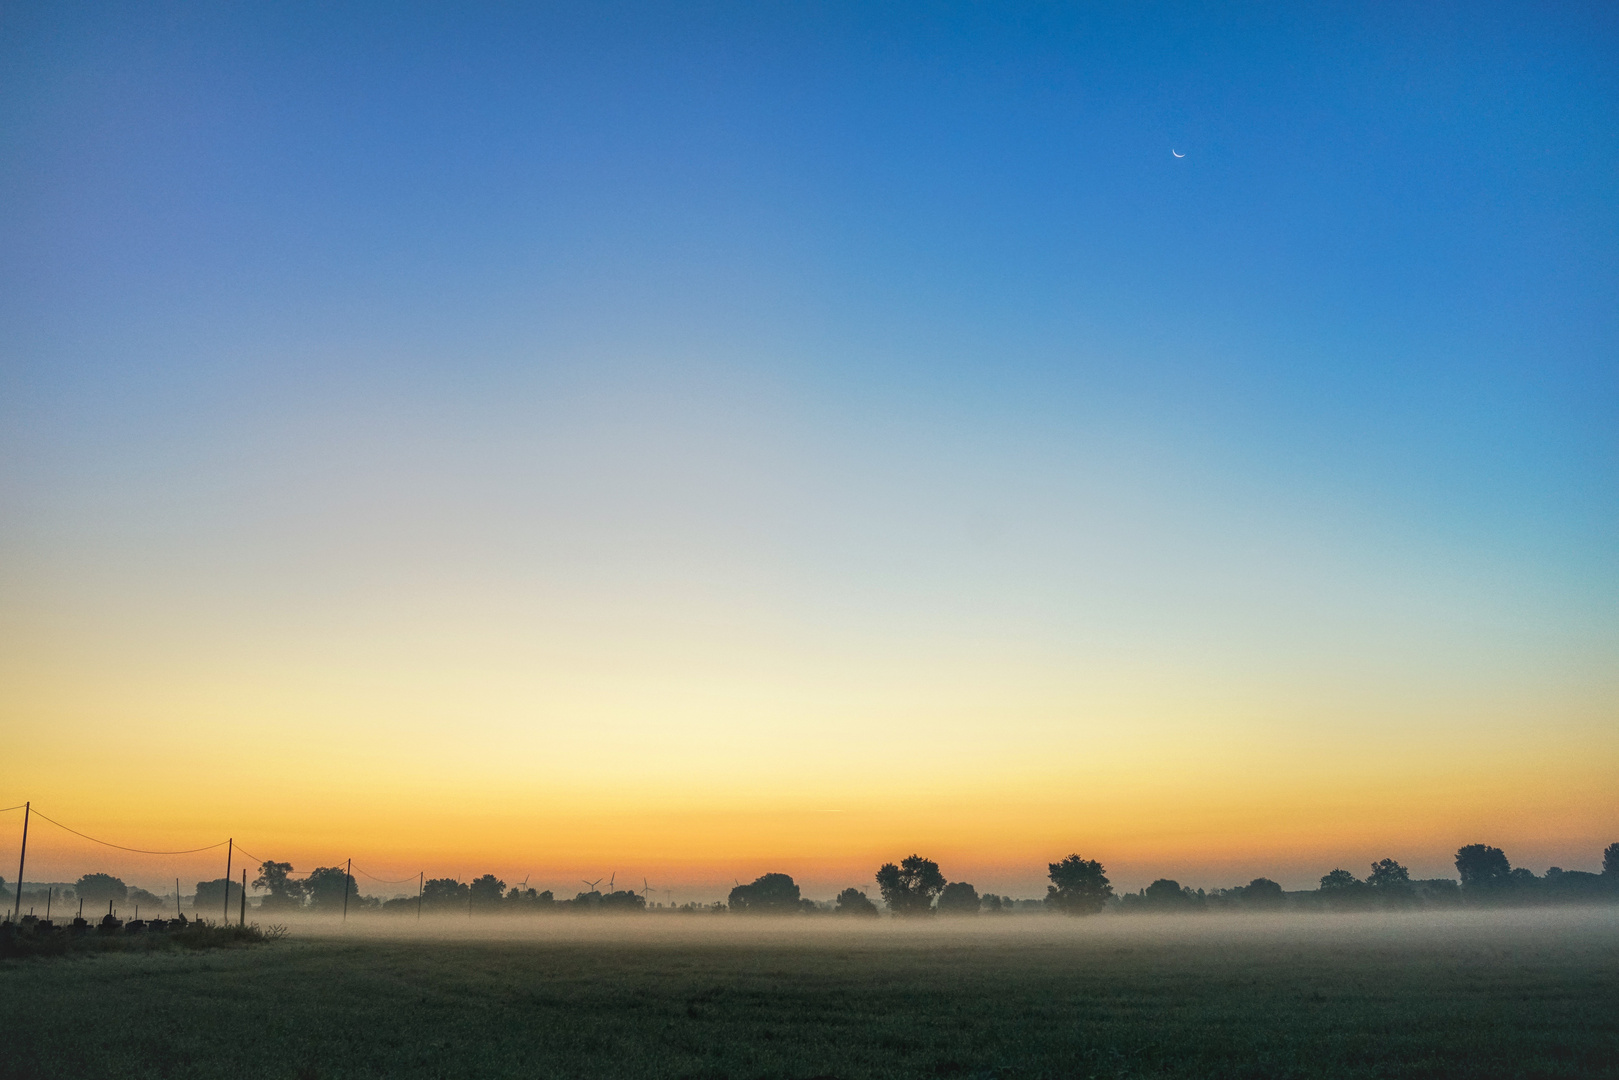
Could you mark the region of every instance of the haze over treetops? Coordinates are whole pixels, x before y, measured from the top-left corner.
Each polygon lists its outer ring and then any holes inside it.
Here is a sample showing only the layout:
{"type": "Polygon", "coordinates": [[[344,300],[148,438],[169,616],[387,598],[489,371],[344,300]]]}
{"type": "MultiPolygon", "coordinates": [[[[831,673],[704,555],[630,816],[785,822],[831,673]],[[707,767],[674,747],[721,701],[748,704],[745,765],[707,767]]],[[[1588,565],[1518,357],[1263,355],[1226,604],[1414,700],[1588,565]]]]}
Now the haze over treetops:
{"type": "MultiPolygon", "coordinates": [[[[1580,868],[1619,834],[1619,306],[1619,15],[1606,6],[1389,11],[1160,5],[1121,12],[1044,5],[595,7],[483,11],[386,5],[131,8],[22,4],[0,19],[0,802],[31,800],[69,825],[134,847],[187,847],[235,835],[249,851],[309,868],[352,856],[380,872],[598,877],[610,871],[702,888],[784,870],[819,896],[915,850],[985,890],[1035,894],[1049,862],[1078,849],[1128,889],[1162,876],[1219,886],[1266,874],[1290,886],[1392,854],[1419,876],[1445,874],[1460,843],[1497,843],[1520,865],[1580,868]]],[[[45,826],[30,840],[29,879],[216,873],[99,849],[45,826]]]]}

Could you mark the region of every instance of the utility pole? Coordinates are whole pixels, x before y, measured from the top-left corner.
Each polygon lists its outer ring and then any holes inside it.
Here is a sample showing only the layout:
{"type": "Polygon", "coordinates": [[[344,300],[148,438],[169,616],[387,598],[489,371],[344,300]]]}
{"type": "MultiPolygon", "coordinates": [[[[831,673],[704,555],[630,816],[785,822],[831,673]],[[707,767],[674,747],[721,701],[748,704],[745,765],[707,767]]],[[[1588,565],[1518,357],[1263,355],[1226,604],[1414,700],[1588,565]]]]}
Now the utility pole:
{"type": "Polygon", "coordinates": [[[424,887],[424,882],[425,872],[420,870],[419,875],[418,910],[417,917],[419,922],[421,915],[422,902],[424,887]]]}
{"type": "Polygon", "coordinates": [[[223,915],[222,920],[224,924],[228,925],[229,904],[228,899],[228,888],[230,883],[233,852],[233,838],[228,838],[227,869],[225,877],[225,895],[223,903],[223,915]]]}
{"type": "Polygon", "coordinates": [[[246,880],[246,868],[241,871],[242,877],[242,889],[240,902],[239,923],[239,927],[245,926],[245,912],[246,890],[247,885],[246,880]]]}
{"type": "Polygon", "coordinates": [[[16,885],[16,899],[13,918],[14,923],[20,916],[20,909],[26,853],[26,844],[29,818],[31,811],[31,802],[25,802],[25,815],[19,863],[18,879],[16,885]]]}
{"type": "Polygon", "coordinates": [[[180,884],[178,876],[176,882],[176,892],[175,894],[177,910],[177,917],[183,919],[183,911],[181,907],[180,884]]]}
{"type": "Polygon", "coordinates": [[[345,873],[345,889],[343,897],[342,922],[346,922],[346,914],[347,900],[349,889],[349,885],[352,879],[352,858],[347,859],[347,867],[345,873]]]}

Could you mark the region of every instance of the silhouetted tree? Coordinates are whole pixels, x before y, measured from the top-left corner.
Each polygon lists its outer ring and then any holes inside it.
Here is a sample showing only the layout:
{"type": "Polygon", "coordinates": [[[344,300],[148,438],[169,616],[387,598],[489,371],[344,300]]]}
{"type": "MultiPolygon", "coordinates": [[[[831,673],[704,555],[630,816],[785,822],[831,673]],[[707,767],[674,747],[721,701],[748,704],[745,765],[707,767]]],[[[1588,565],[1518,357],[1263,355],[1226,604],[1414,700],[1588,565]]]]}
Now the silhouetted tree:
{"type": "Polygon", "coordinates": [[[839,893],[836,899],[834,913],[840,915],[865,916],[876,917],[879,913],[877,907],[869,898],[866,893],[851,886],[839,893]]]}
{"type": "Polygon", "coordinates": [[[295,869],[290,863],[270,861],[265,861],[260,868],[259,876],[252,883],[254,888],[268,891],[268,895],[260,902],[263,910],[292,910],[302,907],[304,899],[303,883],[291,880],[288,875],[295,869]]]}
{"type": "Polygon", "coordinates": [[[1461,892],[1457,881],[1447,878],[1412,881],[1413,900],[1427,907],[1446,907],[1455,906],[1461,903],[1461,892]]]}
{"type": "Polygon", "coordinates": [[[163,908],[167,903],[166,898],[140,887],[131,887],[126,899],[126,903],[145,907],[149,913],[156,912],[163,908]]]}
{"type": "Polygon", "coordinates": [[[982,910],[991,913],[998,913],[1002,911],[1003,907],[1003,898],[997,894],[984,894],[982,898],[982,910]]]}
{"type": "Polygon", "coordinates": [[[128,897],[128,887],[121,879],[104,873],[91,873],[83,876],[74,884],[75,895],[90,904],[103,904],[109,901],[122,902],[128,897]]]}
{"type": "Polygon", "coordinates": [[[1505,885],[1510,881],[1511,867],[1507,858],[1501,849],[1481,844],[1470,844],[1459,849],[1455,858],[1455,864],[1459,874],[1462,888],[1469,891],[1487,890],[1505,885]]]}
{"type": "Polygon", "coordinates": [[[1056,863],[1048,864],[1048,875],[1052,883],[1047,889],[1046,903],[1066,913],[1077,915],[1096,913],[1104,908],[1114,891],[1100,861],[1083,859],[1077,852],[1056,863]]]}
{"type": "Polygon", "coordinates": [[[1611,844],[1604,850],[1602,874],[1619,877],[1619,842],[1611,844]]]}
{"type": "MultiPolygon", "coordinates": [[[[1173,879],[1159,879],[1144,889],[1132,894],[1128,893],[1118,897],[1122,910],[1128,912],[1156,912],[1202,910],[1208,906],[1209,898],[1203,891],[1183,888],[1173,879]]],[[[1241,894],[1240,888],[1224,891],[1234,898],[1241,894]]]]}
{"type": "Polygon", "coordinates": [[[195,909],[206,917],[212,917],[216,914],[223,915],[222,908],[226,905],[227,897],[232,912],[236,911],[241,895],[240,883],[221,878],[210,881],[197,882],[194,903],[195,909]]]}
{"type": "Polygon", "coordinates": [[[1386,858],[1372,864],[1368,882],[1375,888],[1383,890],[1404,890],[1409,888],[1410,884],[1409,870],[1391,858],[1386,858]]]}
{"type": "Polygon", "coordinates": [[[980,911],[981,899],[971,883],[955,882],[946,885],[939,895],[937,909],[941,915],[976,915],[980,911]]]}
{"type": "Polygon", "coordinates": [[[424,909],[452,910],[464,910],[468,904],[469,886],[452,878],[428,879],[423,885],[421,902],[424,909]]]}
{"type": "Polygon", "coordinates": [[[752,914],[795,914],[801,912],[800,889],[790,875],[779,873],[766,873],[749,884],[736,886],[729,894],[728,905],[732,912],[752,914]]]}
{"type": "Polygon", "coordinates": [[[313,909],[317,911],[340,912],[344,907],[346,893],[349,906],[354,906],[358,893],[354,879],[342,867],[320,867],[311,872],[303,883],[313,909]]]}
{"type": "Polygon", "coordinates": [[[1385,906],[1401,906],[1416,902],[1416,891],[1410,880],[1409,870],[1391,858],[1385,858],[1371,865],[1371,872],[1368,878],[1368,884],[1377,902],[1385,906]]]}
{"type": "Polygon", "coordinates": [[[524,889],[513,887],[507,895],[506,902],[514,907],[540,909],[553,907],[556,903],[553,894],[550,890],[538,891],[532,888],[524,889]]]}
{"type": "Polygon", "coordinates": [[[470,905],[480,910],[493,908],[499,905],[505,893],[505,883],[492,874],[486,874],[473,880],[468,887],[470,905]]]}
{"type": "Polygon", "coordinates": [[[1273,908],[1281,906],[1286,902],[1284,892],[1279,884],[1270,879],[1261,877],[1255,879],[1242,889],[1242,898],[1245,906],[1261,908],[1273,908]]]}
{"type": "Polygon", "coordinates": [[[1346,870],[1338,868],[1320,878],[1319,897],[1328,907],[1334,909],[1357,908],[1365,906],[1374,901],[1373,892],[1368,885],[1346,870]]]}
{"type": "Polygon", "coordinates": [[[1152,883],[1140,894],[1142,903],[1149,908],[1168,910],[1183,910],[1195,907],[1199,899],[1191,890],[1181,887],[1178,882],[1172,879],[1158,879],[1152,883]]]}
{"type": "Polygon", "coordinates": [[[644,897],[632,891],[626,890],[618,890],[602,896],[600,902],[600,910],[605,913],[624,913],[641,912],[645,910],[646,902],[644,897]]]}
{"type": "Polygon", "coordinates": [[[881,895],[893,913],[898,916],[926,915],[931,912],[933,899],[945,886],[946,882],[936,862],[914,854],[907,857],[897,866],[891,863],[884,864],[875,875],[881,895]]]}
{"type": "Polygon", "coordinates": [[[1177,881],[1170,879],[1157,879],[1142,892],[1145,897],[1149,901],[1167,904],[1177,902],[1183,899],[1184,891],[1177,881]]]}
{"type": "Polygon", "coordinates": [[[1546,899],[1558,902],[1590,903],[1612,898],[1612,877],[1600,874],[1575,871],[1565,871],[1557,867],[1551,867],[1540,882],[1541,890],[1546,899]]]}

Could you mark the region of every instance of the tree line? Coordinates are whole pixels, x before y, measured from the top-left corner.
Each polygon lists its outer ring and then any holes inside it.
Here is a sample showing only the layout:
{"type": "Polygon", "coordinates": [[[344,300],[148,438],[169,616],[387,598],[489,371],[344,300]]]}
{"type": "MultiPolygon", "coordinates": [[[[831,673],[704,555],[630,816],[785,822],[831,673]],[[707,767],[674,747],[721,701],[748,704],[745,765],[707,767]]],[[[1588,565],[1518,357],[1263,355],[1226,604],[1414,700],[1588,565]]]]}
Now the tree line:
{"type": "MultiPolygon", "coordinates": [[[[994,914],[1033,908],[1081,916],[1105,911],[1166,913],[1226,910],[1348,910],[1494,904],[1619,902],[1619,842],[1604,849],[1601,874],[1550,868],[1543,876],[1511,864],[1503,850],[1486,844],[1466,844],[1455,853],[1456,878],[1413,880],[1407,867],[1388,857],[1371,864],[1365,878],[1339,867],[1322,876],[1316,890],[1286,892],[1278,882],[1262,877],[1238,887],[1205,891],[1162,878],[1133,893],[1116,893],[1101,863],[1075,853],[1049,865],[1045,897],[1031,901],[978,892],[970,882],[947,880],[936,861],[915,854],[880,866],[874,876],[877,894],[892,917],[994,914]]],[[[444,913],[545,912],[613,913],[645,912],[650,896],[630,889],[590,889],[560,900],[551,891],[510,885],[491,872],[465,883],[453,878],[425,879],[417,896],[388,899],[361,896],[357,882],[343,867],[319,867],[297,878],[291,863],[269,860],[262,864],[251,887],[264,893],[257,906],[266,913],[365,911],[444,913]]],[[[791,875],[772,872],[733,888],[725,901],[708,904],[688,903],[665,910],[755,915],[826,914],[859,918],[880,916],[881,910],[866,890],[849,886],[827,904],[804,897],[791,875]]],[[[58,902],[148,906],[155,911],[177,900],[132,887],[113,875],[91,872],[57,895],[58,902]]],[[[239,901],[241,884],[221,879],[197,882],[193,907],[208,911],[239,901]]],[[[0,897],[11,895],[0,878],[0,897]]]]}

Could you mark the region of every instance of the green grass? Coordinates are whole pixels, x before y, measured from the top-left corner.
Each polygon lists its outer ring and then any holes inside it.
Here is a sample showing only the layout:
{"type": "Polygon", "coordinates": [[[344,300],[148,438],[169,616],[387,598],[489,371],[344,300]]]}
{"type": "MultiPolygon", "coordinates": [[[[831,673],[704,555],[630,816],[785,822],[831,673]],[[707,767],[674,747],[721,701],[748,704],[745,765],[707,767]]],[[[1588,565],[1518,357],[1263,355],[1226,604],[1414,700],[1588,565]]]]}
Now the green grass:
{"type": "Polygon", "coordinates": [[[1475,916],[1262,920],[979,919],[972,930],[867,925],[840,934],[828,919],[786,928],[745,919],[546,920],[532,935],[515,924],[490,925],[494,939],[420,940],[309,935],[228,952],[109,954],[0,964],[0,1075],[22,1077],[815,1077],[1619,1077],[1619,923],[1612,914],[1539,913],[1497,920],[1475,916]]]}

